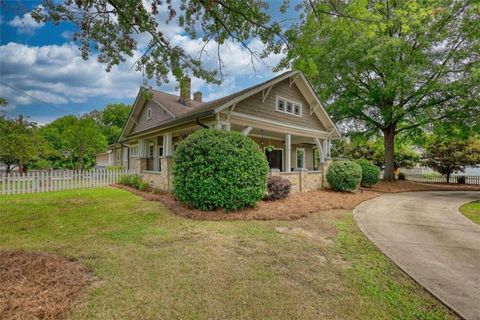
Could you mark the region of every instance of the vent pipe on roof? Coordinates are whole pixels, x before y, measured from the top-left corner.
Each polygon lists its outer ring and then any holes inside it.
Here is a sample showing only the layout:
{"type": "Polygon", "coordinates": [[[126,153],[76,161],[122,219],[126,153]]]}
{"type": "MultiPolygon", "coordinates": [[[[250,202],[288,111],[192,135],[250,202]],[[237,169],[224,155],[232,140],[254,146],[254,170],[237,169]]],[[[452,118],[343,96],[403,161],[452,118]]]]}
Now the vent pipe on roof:
{"type": "Polygon", "coordinates": [[[184,78],[180,80],[180,103],[186,106],[187,107],[191,107],[191,79],[188,77],[184,77],[184,78]]]}

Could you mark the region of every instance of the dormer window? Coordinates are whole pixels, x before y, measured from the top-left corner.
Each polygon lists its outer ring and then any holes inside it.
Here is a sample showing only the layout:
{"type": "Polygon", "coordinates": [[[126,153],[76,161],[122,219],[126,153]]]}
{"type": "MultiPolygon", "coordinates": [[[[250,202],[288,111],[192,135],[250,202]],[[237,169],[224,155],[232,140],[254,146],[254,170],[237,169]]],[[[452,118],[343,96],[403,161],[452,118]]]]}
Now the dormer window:
{"type": "Polygon", "coordinates": [[[149,120],[152,118],[151,110],[152,112],[151,108],[148,108],[147,111],[146,116],[148,121],[149,120]]]}
{"type": "Polygon", "coordinates": [[[279,112],[285,113],[301,117],[302,115],[302,104],[297,102],[293,101],[277,96],[276,106],[276,110],[279,112]]]}

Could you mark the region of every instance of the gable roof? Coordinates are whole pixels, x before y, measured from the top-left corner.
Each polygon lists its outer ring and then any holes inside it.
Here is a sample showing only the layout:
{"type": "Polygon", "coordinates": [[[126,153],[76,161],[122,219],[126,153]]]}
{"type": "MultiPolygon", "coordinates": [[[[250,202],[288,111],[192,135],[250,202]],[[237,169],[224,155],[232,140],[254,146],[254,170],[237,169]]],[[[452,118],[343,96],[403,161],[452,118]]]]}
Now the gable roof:
{"type": "Polygon", "coordinates": [[[146,101],[142,91],[146,90],[151,94],[152,100],[155,104],[167,111],[173,118],[162,122],[155,126],[145,130],[146,131],[156,130],[172,126],[181,123],[213,115],[220,112],[226,108],[266,89],[288,78],[292,78],[304,95],[308,95],[311,97],[307,101],[316,106],[313,110],[330,131],[331,134],[337,137],[341,137],[340,133],[336,126],[328,114],[308,81],[302,73],[298,71],[287,71],[271,79],[218,99],[208,102],[199,102],[191,99],[191,107],[186,107],[179,102],[179,96],[163,92],[148,88],[141,88],[138,94],[125,126],[119,138],[119,142],[124,141],[127,133],[131,131],[137,117],[146,101]]]}

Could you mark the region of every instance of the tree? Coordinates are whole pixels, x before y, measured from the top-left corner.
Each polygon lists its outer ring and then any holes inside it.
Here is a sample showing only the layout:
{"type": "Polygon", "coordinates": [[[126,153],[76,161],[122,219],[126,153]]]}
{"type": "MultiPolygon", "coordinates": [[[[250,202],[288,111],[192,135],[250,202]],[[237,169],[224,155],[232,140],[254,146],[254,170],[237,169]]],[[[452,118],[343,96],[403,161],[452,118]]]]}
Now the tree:
{"type": "Polygon", "coordinates": [[[98,53],[98,60],[107,65],[107,71],[135,54],[140,34],[149,39],[148,46],[136,63],[137,70],[143,70],[148,78],[156,77],[157,82],[168,81],[167,76],[170,71],[179,80],[190,70],[194,76],[204,79],[208,82],[218,83],[222,75],[222,65],[220,48],[227,40],[239,42],[250,51],[252,58],[260,56],[248,47],[247,42],[255,37],[268,44],[268,51],[280,52],[285,39],[281,33],[281,22],[271,22],[267,12],[268,2],[260,0],[182,0],[178,9],[170,1],[152,0],[148,6],[141,1],[98,0],[84,1],[67,0],[63,2],[46,1],[30,13],[37,22],[50,22],[57,24],[64,22],[72,23],[79,28],[72,38],[80,45],[82,57],[86,60],[92,52],[98,53]],[[200,35],[205,44],[197,57],[193,56],[177,45],[172,44],[172,40],[163,31],[158,21],[162,19],[162,12],[167,12],[165,23],[171,23],[176,18],[180,27],[193,39],[200,35]],[[202,54],[210,41],[214,42],[218,48],[216,53],[219,58],[217,70],[208,70],[201,62],[202,54]]]}
{"type": "Polygon", "coordinates": [[[131,108],[130,106],[122,103],[116,104],[108,104],[103,111],[100,111],[100,116],[98,122],[102,132],[107,140],[107,143],[110,144],[116,143],[127,120],[130,112],[131,108]]]}
{"type": "Polygon", "coordinates": [[[70,115],[59,118],[40,129],[40,133],[49,144],[52,150],[44,157],[52,163],[54,168],[74,168],[81,169],[90,167],[94,164],[95,154],[105,148],[106,144],[106,140],[99,125],[92,119],[91,115],[88,114],[80,117],[70,115]]]}
{"type": "Polygon", "coordinates": [[[4,116],[0,116],[0,161],[5,167],[8,174],[16,167],[19,167],[19,172],[25,172],[26,170],[25,164],[31,161],[37,160],[44,150],[45,144],[43,139],[38,135],[35,123],[24,120],[22,116],[20,116],[16,119],[9,119],[4,116]]]}
{"type": "Polygon", "coordinates": [[[474,1],[373,1],[355,0],[351,1],[329,0],[325,1],[308,1],[314,4],[307,8],[307,17],[305,23],[290,30],[288,36],[295,46],[282,61],[278,68],[292,65],[306,74],[336,120],[347,124],[348,128],[370,133],[379,133],[383,134],[385,174],[387,180],[394,180],[394,155],[396,135],[449,118],[461,118],[480,114],[479,92],[480,74],[480,4],[474,1]]]}
{"type": "Polygon", "coordinates": [[[46,140],[50,147],[50,151],[45,156],[48,161],[52,164],[55,169],[64,168],[73,168],[72,157],[70,156],[68,148],[65,143],[65,135],[68,129],[74,125],[78,120],[75,116],[71,115],[67,116],[61,117],[44,126],[39,129],[39,134],[46,140]]]}
{"type": "Polygon", "coordinates": [[[96,124],[93,119],[87,118],[79,118],[65,132],[63,136],[63,142],[72,159],[76,159],[75,164],[75,168],[80,170],[85,168],[85,160],[90,161],[95,155],[97,153],[106,147],[106,142],[105,138],[96,124]]]}
{"type": "Polygon", "coordinates": [[[442,136],[435,136],[428,146],[424,155],[426,165],[446,176],[448,184],[449,183],[451,174],[458,171],[464,172],[465,168],[468,166],[474,166],[480,164],[480,137],[474,136],[467,139],[463,139],[457,138],[449,139],[442,136]]]}
{"type": "MultiPolygon", "coordinates": [[[[384,147],[381,139],[377,137],[368,137],[356,136],[349,139],[344,139],[335,141],[332,150],[332,156],[335,158],[346,158],[351,160],[364,159],[371,161],[380,168],[383,168],[384,162],[384,147]]],[[[394,168],[410,168],[419,162],[420,158],[419,154],[415,149],[415,145],[407,139],[403,138],[398,141],[395,145],[394,154],[394,168]]]]}

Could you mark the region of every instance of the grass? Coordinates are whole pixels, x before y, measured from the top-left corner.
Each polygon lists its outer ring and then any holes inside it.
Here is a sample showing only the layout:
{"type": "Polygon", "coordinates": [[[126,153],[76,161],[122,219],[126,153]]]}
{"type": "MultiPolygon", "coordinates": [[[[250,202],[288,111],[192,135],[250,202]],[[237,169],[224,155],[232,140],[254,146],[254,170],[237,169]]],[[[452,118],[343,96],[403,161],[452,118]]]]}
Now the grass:
{"type": "Polygon", "coordinates": [[[469,203],[465,204],[460,207],[460,212],[465,216],[474,222],[478,224],[480,224],[480,201],[474,201],[469,203]]]}
{"type": "Polygon", "coordinates": [[[121,190],[110,188],[85,189],[29,195],[0,196],[0,250],[17,249],[55,253],[83,261],[96,280],[88,287],[84,300],[67,315],[67,319],[347,319],[452,319],[454,315],[405,275],[367,240],[356,226],[351,211],[335,211],[323,212],[295,221],[194,221],[177,217],[159,203],[147,201],[121,190]]]}

